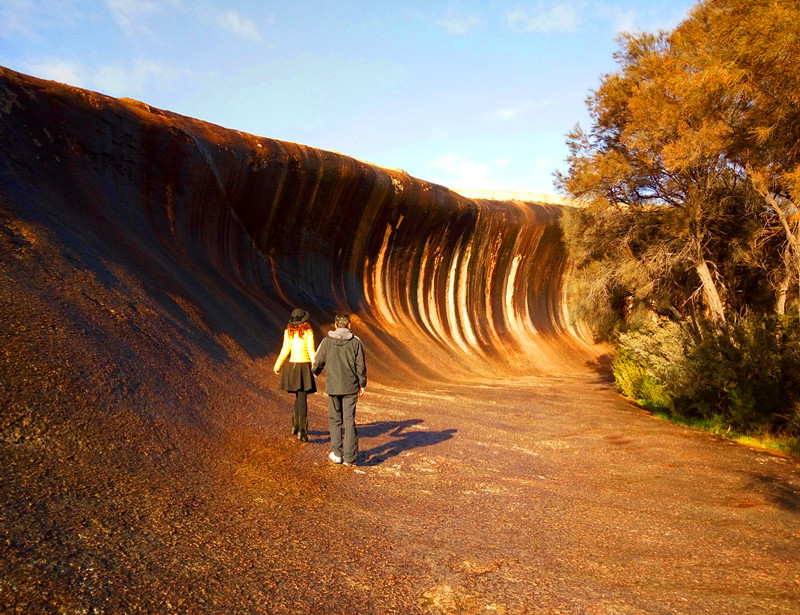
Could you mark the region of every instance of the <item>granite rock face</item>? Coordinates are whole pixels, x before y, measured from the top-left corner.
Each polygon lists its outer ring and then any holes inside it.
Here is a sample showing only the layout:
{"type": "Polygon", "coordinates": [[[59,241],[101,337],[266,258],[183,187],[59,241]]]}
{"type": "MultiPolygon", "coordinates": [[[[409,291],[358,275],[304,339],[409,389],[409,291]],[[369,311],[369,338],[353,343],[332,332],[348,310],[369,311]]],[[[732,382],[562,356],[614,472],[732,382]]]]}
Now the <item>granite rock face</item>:
{"type": "Polygon", "coordinates": [[[569,328],[563,300],[567,263],[557,224],[561,206],[468,199],[439,186],[334,153],[248,135],[164,111],[0,69],[0,612],[45,613],[793,613],[798,612],[799,471],[796,462],[721,442],[713,436],[657,421],[616,394],[601,353],[569,328]],[[310,395],[308,444],[291,435],[292,398],[280,390],[272,368],[290,311],[295,305],[308,309],[318,341],[339,309],[349,311],[366,348],[369,384],[357,407],[361,457],[356,468],[330,463],[326,396],[310,395]]]}
{"type": "MultiPolygon", "coordinates": [[[[185,287],[199,305],[200,287],[220,284],[281,321],[293,305],[303,306],[324,326],[336,310],[348,310],[386,341],[385,353],[405,364],[421,359],[419,369],[435,371],[424,358],[427,351],[467,369],[561,371],[574,362],[573,353],[584,346],[569,329],[563,304],[565,255],[557,223],[560,206],[469,199],[434,184],[332,152],[254,136],[149,107],[137,101],[116,99],[3,70],[0,75],[2,201],[19,216],[35,219],[59,231],[67,245],[79,236],[96,238],[95,258],[119,258],[137,275],[185,287]]],[[[224,310],[208,319],[225,321],[224,310]]]]}

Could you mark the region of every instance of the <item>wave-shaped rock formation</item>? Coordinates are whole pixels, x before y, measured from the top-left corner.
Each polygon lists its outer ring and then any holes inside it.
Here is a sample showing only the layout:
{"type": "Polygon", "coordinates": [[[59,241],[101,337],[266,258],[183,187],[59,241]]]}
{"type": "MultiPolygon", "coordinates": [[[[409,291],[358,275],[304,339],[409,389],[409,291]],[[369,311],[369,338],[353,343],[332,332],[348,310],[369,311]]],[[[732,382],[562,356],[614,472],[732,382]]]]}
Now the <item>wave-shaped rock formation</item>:
{"type": "MultiPolygon", "coordinates": [[[[359,495],[315,460],[324,457],[324,396],[312,399],[312,443],[304,449],[288,437],[289,397],[279,392],[272,368],[291,307],[308,309],[319,340],[338,309],[354,314],[354,330],[366,343],[370,386],[360,409],[373,435],[419,447],[442,443],[471,419],[480,425],[479,410],[452,415],[459,398],[434,390],[445,382],[472,382],[484,408],[492,407],[492,387],[534,374],[553,380],[590,371],[596,353],[570,329],[564,305],[566,258],[558,227],[559,205],[473,200],[439,186],[339,154],[238,132],[148,106],[0,69],[0,381],[0,433],[4,470],[0,488],[0,606],[31,612],[262,612],[295,612],[303,604],[338,613],[336,597],[349,596],[362,612],[414,612],[433,574],[413,549],[423,548],[382,517],[416,513],[406,494],[360,520],[329,510],[334,495],[351,507],[359,495]],[[352,546],[377,543],[394,580],[384,584],[380,566],[366,568],[352,546]],[[298,516],[327,531],[308,548],[294,533],[298,516]],[[358,587],[383,585],[379,609],[358,587]],[[439,430],[423,425],[424,417],[445,417],[439,430]],[[234,610],[215,609],[209,595],[234,610]],[[342,545],[328,535],[356,541],[342,545]]],[[[374,446],[373,457],[382,461],[403,451],[390,444],[374,446]]],[[[483,524],[498,513],[488,509],[483,524]]]]}
{"type": "Polygon", "coordinates": [[[307,307],[321,323],[336,309],[348,310],[379,332],[399,360],[426,365],[429,351],[462,365],[483,371],[522,367],[539,371],[561,371],[576,361],[569,355],[582,347],[568,326],[563,299],[566,262],[557,222],[559,206],[469,199],[396,170],[383,169],[342,155],[301,145],[252,136],[160,110],[134,100],[120,100],[3,71],[2,99],[2,199],[23,216],[38,217],[44,210],[89,220],[99,239],[111,243],[109,253],[151,254],[214,278],[222,278],[269,312],[281,304],[276,317],[285,318],[286,309],[294,304],[307,307]]]}

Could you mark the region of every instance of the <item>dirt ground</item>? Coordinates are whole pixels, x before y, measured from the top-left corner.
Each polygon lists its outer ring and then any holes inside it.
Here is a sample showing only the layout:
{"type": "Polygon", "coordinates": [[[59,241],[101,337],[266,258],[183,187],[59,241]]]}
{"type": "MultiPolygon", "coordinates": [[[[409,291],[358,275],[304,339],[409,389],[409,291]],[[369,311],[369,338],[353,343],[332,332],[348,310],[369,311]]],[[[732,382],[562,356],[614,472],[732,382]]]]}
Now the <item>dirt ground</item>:
{"type": "MultiPolygon", "coordinates": [[[[278,391],[272,368],[280,336],[252,341],[266,350],[255,357],[202,317],[193,304],[167,288],[146,285],[119,263],[94,263],[58,243],[42,229],[4,213],[0,281],[3,473],[0,482],[0,611],[14,613],[798,613],[800,609],[800,469],[796,460],[754,450],[656,420],[618,396],[600,367],[585,366],[571,375],[417,382],[398,373],[381,354],[379,341],[362,329],[370,371],[369,390],[358,406],[361,465],[348,468],[329,463],[325,395],[311,396],[309,443],[291,437],[291,399],[278,391]]],[[[235,319],[245,327],[256,318],[241,312],[235,319]]]]}

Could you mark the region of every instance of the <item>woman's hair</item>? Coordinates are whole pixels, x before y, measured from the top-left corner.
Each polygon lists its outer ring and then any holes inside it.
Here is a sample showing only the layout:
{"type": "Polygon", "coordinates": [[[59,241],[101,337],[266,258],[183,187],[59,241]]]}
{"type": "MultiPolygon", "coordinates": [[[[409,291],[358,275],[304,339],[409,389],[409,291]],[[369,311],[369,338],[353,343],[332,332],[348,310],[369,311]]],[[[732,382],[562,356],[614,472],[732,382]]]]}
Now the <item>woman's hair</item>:
{"type": "Polygon", "coordinates": [[[306,333],[306,332],[312,330],[310,325],[307,321],[302,323],[296,324],[289,323],[286,330],[290,338],[291,337],[303,337],[306,333]]]}

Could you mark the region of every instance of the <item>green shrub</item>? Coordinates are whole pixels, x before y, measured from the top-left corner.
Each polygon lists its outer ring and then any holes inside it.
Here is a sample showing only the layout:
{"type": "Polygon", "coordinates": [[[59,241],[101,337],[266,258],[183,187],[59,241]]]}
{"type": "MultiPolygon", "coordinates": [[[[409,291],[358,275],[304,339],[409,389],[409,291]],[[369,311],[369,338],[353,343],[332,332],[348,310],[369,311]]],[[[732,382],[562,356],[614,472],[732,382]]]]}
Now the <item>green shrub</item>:
{"type": "Polygon", "coordinates": [[[691,336],[685,327],[664,318],[618,335],[617,354],[612,367],[617,386],[621,393],[636,400],[644,407],[720,434],[738,433],[748,435],[775,434],[788,443],[789,449],[800,447],[800,333],[796,320],[760,315],[751,315],[735,323],[721,327],[705,324],[698,335],[691,336]]]}
{"type": "Polygon", "coordinates": [[[683,341],[685,336],[678,325],[666,319],[662,319],[657,322],[647,322],[643,326],[620,334],[617,345],[617,354],[612,365],[613,372],[618,389],[625,395],[635,399],[646,408],[653,410],[662,410],[671,408],[671,399],[666,385],[683,361],[683,341]]]}
{"type": "Polygon", "coordinates": [[[626,349],[622,348],[618,348],[617,352],[612,364],[612,370],[618,390],[627,397],[637,399],[641,397],[642,382],[647,375],[647,371],[645,367],[636,361],[626,349]]]}
{"type": "Polygon", "coordinates": [[[748,433],[760,433],[778,430],[800,433],[797,417],[797,406],[800,402],[800,339],[796,325],[778,317],[750,316],[734,324],[723,327],[708,327],[703,333],[702,340],[688,349],[679,388],[672,391],[677,406],[705,417],[720,414],[736,429],[748,433]]]}
{"type": "Polygon", "coordinates": [[[776,434],[796,448],[800,446],[800,332],[795,319],[751,315],[735,323],[721,327],[705,324],[697,337],[689,335],[686,328],[665,319],[620,334],[617,343],[617,355],[612,366],[617,387],[622,394],[635,399],[645,408],[665,413],[673,418],[699,426],[719,434],[738,433],[747,435],[776,434]]]}

